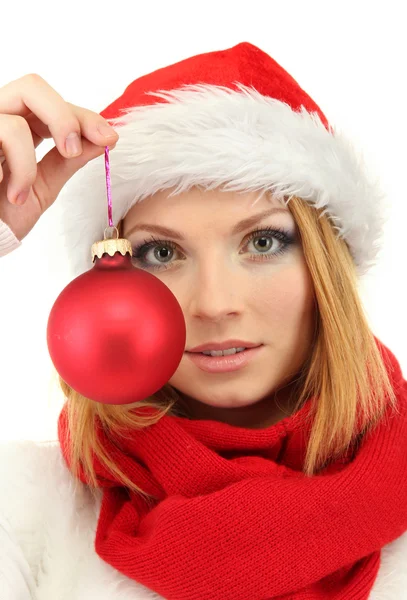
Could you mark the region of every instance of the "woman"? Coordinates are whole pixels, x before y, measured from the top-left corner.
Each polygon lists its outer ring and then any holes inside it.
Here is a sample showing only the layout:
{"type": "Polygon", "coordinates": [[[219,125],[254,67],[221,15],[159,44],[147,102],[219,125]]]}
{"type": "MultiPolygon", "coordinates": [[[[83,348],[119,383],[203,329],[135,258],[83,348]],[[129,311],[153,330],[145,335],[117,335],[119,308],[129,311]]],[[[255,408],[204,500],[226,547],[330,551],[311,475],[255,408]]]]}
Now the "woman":
{"type": "MultiPolygon", "coordinates": [[[[103,140],[115,146],[111,159],[114,220],[122,235],[132,242],[134,267],[149,270],[169,287],[182,307],[187,327],[187,347],[177,370],[164,388],[142,402],[125,406],[103,405],[81,396],[59,378],[67,401],[59,417],[59,444],[4,444],[1,465],[8,495],[0,502],[13,570],[19,565],[22,585],[38,598],[167,598],[171,599],[350,598],[401,598],[404,592],[407,519],[407,385],[396,358],[370,331],[357,290],[357,281],[376,260],[385,212],[382,193],[364,170],[349,143],[331,128],[319,107],[273,59],[252,44],[242,43],[232,48],[190,58],[135,80],[101,115],[117,128],[118,136],[103,140]],[[221,350],[235,357],[218,357],[221,350]]],[[[104,182],[101,176],[102,141],[94,132],[102,117],[52,98],[61,122],[76,117],[84,153],[68,159],[57,124],[48,128],[58,146],[44,158],[25,205],[8,203],[3,179],[0,236],[5,252],[16,248],[57,196],[62,208],[61,232],[73,250],[70,259],[74,277],[92,267],[89,245],[100,238],[105,227],[104,182]]],[[[34,133],[34,142],[47,135],[45,124],[59,122],[41,114],[39,92],[53,96],[45,81],[32,82],[32,114],[19,114],[20,105],[9,100],[16,87],[0,90],[0,112],[24,116],[34,133]]],[[[18,143],[3,143],[6,173],[13,172],[18,143]]]]}

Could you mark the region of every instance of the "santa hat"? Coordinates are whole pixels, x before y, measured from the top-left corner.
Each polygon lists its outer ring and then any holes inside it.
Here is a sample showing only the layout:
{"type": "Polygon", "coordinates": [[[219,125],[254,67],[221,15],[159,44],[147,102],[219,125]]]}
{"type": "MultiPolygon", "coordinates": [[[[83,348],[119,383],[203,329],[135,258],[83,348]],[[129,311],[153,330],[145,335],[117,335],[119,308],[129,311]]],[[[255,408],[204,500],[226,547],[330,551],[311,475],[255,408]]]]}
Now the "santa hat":
{"type": "MultiPolygon", "coordinates": [[[[378,182],[368,170],[350,142],[330,125],[321,110],[292,77],[272,58],[254,45],[245,42],[225,50],[210,52],[191,57],[138,78],[129,85],[123,94],[100,113],[117,129],[120,137],[110,156],[113,217],[116,226],[134,204],[161,190],[176,187],[174,194],[198,185],[208,189],[219,188],[229,191],[270,191],[276,199],[287,201],[295,194],[316,208],[323,208],[336,231],[347,243],[360,276],[376,263],[384,225],[388,217],[385,199],[378,182]]],[[[61,227],[74,277],[93,267],[91,245],[103,238],[108,222],[104,155],[88,163],[66,184],[57,201],[62,211],[61,227]]]]}

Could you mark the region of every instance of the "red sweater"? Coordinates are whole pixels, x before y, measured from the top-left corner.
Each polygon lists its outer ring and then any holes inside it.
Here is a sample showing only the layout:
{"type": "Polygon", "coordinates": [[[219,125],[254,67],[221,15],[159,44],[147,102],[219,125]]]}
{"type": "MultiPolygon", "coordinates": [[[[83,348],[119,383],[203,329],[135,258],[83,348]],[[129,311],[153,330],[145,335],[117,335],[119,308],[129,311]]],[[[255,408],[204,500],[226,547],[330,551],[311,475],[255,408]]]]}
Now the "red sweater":
{"type": "MultiPolygon", "coordinates": [[[[164,417],[155,425],[130,435],[128,440],[120,441],[121,451],[99,430],[100,438],[119,464],[138,486],[158,498],[149,504],[141,497],[117,486],[116,479],[95,461],[95,466],[104,494],[95,542],[96,553],[113,567],[170,600],[264,600],[274,598],[289,600],[366,600],[373,585],[380,563],[380,549],[407,531],[407,383],[394,356],[383,346],[389,361],[390,374],[399,402],[399,414],[383,420],[373,434],[366,436],[359,448],[314,477],[306,477],[301,472],[306,446],[304,418],[310,406],[309,401],[295,414],[263,430],[245,429],[213,421],[195,421],[173,416],[164,417]]],[[[60,414],[59,431],[62,449],[67,458],[66,408],[60,414]]]]}

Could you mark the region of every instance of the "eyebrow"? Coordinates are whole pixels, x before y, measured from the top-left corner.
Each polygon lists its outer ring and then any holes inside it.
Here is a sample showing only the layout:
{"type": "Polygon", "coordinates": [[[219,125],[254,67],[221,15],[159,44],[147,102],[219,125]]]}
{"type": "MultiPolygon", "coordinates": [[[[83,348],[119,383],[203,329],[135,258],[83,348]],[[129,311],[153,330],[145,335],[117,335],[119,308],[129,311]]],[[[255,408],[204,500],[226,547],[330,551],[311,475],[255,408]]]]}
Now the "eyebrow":
{"type": "MultiPolygon", "coordinates": [[[[267,216],[278,213],[286,213],[291,212],[286,208],[276,207],[251,216],[237,223],[232,231],[232,235],[242,232],[255,224],[267,216]]],[[[145,223],[139,223],[128,231],[126,235],[127,236],[137,231],[142,230],[153,233],[157,233],[164,236],[168,236],[181,241],[185,240],[184,236],[179,232],[167,227],[145,223]]]]}

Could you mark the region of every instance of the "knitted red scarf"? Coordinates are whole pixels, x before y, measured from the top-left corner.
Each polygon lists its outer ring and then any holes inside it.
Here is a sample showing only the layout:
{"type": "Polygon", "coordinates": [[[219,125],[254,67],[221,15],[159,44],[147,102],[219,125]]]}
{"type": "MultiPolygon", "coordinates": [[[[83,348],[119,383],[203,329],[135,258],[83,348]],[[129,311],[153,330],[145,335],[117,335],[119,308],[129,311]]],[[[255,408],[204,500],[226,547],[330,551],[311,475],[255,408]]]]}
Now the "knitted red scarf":
{"type": "MultiPolygon", "coordinates": [[[[333,464],[318,475],[307,477],[301,473],[308,435],[304,420],[310,408],[310,400],[295,414],[263,430],[246,429],[213,421],[196,421],[168,415],[152,426],[131,434],[131,440],[121,440],[122,452],[100,431],[101,439],[120,467],[142,489],[156,496],[159,500],[149,504],[140,496],[118,486],[114,477],[95,460],[95,466],[104,495],[96,534],[95,549],[101,558],[122,573],[148,587],[169,600],[260,600],[270,599],[311,600],[367,599],[374,583],[380,563],[380,549],[407,531],[407,382],[394,355],[383,345],[379,344],[397,396],[399,413],[384,419],[370,435],[365,435],[357,450],[333,464]]],[[[66,404],[59,417],[59,439],[66,462],[68,462],[66,404]]]]}

